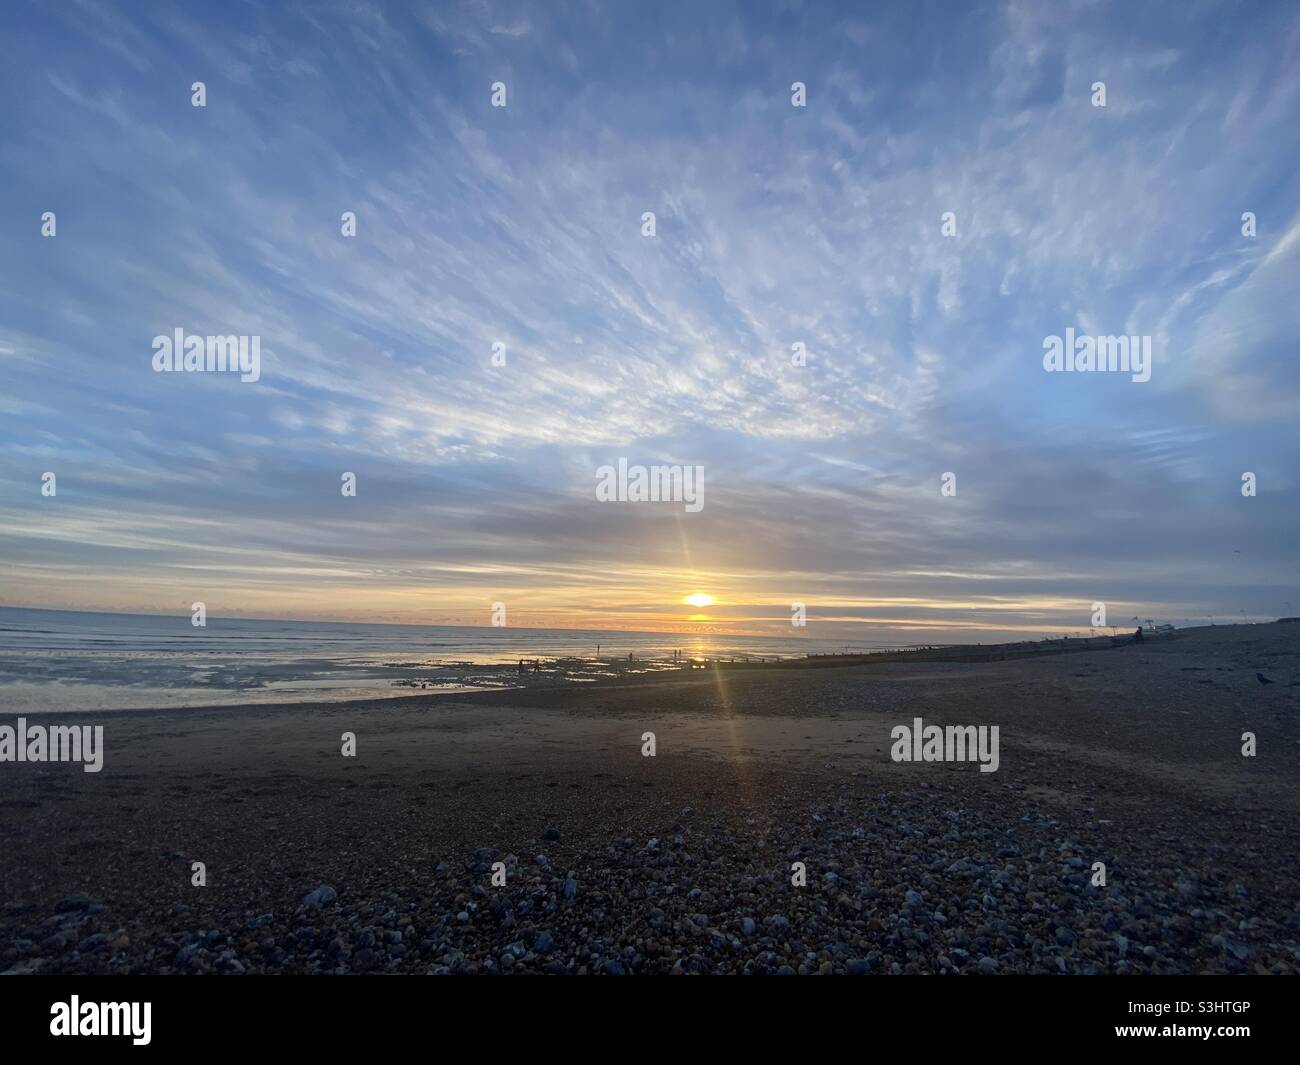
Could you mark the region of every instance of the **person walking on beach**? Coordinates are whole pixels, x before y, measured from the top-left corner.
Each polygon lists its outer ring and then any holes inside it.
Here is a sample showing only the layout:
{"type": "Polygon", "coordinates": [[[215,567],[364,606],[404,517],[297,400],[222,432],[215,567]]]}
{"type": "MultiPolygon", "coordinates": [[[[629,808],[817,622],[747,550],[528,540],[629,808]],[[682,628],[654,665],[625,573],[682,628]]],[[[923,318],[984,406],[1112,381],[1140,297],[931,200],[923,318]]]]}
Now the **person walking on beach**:
{"type": "Polygon", "coordinates": [[[1140,625],[1136,630],[1134,636],[1134,642],[1138,644],[1144,643],[1143,629],[1140,625]]]}

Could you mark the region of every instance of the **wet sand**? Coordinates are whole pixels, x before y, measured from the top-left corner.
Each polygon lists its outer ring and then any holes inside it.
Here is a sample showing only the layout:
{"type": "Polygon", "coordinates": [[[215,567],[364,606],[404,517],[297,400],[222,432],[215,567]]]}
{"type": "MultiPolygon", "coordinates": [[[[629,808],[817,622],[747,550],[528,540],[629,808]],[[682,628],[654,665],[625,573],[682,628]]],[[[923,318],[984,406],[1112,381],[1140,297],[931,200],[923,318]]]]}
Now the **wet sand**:
{"type": "Polygon", "coordinates": [[[729,667],[578,686],[333,704],[104,713],[105,769],[90,775],[74,765],[0,764],[0,971],[75,972],[1196,972],[1293,973],[1300,970],[1300,624],[1196,629],[1164,642],[1002,662],[886,662],[803,669],[729,667]],[[894,763],[889,729],[917,717],[928,723],[1000,727],[1000,765],[994,774],[966,764],[894,763]],[[357,757],[340,756],[342,732],[356,733],[357,757]],[[1257,734],[1258,756],[1242,757],[1242,732],[1257,734]],[[207,886],[191,886],[191,862],[205,862],[207,886]],[[655,733],[656,756],[642,756],[643,733],[655,733]],[[1106,863],[1106,886],[1093,886],[1093,863],[1106,863]],[[795,862],[806,868],[807,886],[791,885],[795,862]],[[492,884],[494,862],[505,868],[505,887],[492,884]]]}

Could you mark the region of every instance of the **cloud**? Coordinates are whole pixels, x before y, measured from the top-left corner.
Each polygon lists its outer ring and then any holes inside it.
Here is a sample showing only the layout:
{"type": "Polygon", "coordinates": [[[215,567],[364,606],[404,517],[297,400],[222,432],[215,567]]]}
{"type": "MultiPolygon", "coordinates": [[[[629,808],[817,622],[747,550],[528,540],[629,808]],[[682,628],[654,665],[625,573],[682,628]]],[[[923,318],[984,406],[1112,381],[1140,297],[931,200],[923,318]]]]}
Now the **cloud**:
{"type": "Polygon", "coordinates": [[[71,605],[87,580],[107,587],[97,605],[133,607],[183,599],[198,579],[219,579],[232,608],[335,608],[459,617],[503,581],[553,615],[597,609],[607,620],[640,616],[666,580],[703,572],[765,617],[782,596],[824,597],[844,614],[948,625],[1071,623],[1075,604],[1111,597],[1204,614],[1230,600],[1265,614],[1293,575],[1297,309],[1291,296],[1300,228],[1291,126],[1300,87],[1288,68],[1300,21],[1283,6],[1257,5],[1226,33],[1215,18],[1169,6],[1131,22],[1119,5],[1008,5],[932,17],[910,10],[846,15],[816,4],[766,15],[746,9],[572,10],[475,3],[406,10],[343,2],[306,9],[89,11],[83,26],[56,9],[31,11],[2,80],[14,101],[0,175],[17,218],[58,210],[58,238],[15,224],[0,234],[0,262],[23,264],[0,297],[5,395],[0,515],[15,532],[4,555],[24,601],[71,605]],[[596,466],[619,457],[706,465],[709,503],[700,516],[597,505],[590,490],[596,466]],[[1157,351],[1152,382],[1042,373],[1041,338],[1071,328],[1153,335],[1157,351]],[[261,335],[264,364],[259,384],[149,371],[150,338],[180,326],[193,333],[261,335]],[[46,468],[60,470],[58,513],[32,489],[46,468]],[[1247,540],[1254,545],[1228,578],[1205,570],[1247,540]],[[1239,496],[1241,470],[1260,473],[1261,497],[1239,496]],[[341,472],[358,472],[358,498],[338,496],[341,472]],[[208,82],[208,108],[189,106],[191,81],[208,82]],[[791,81],[808,83],[809,107],[790,107],[791,81]],[[1238,229],[1244,209],[1262,220],[1253,243],[1238,229]],[[489,86],[507,81],[509,106],[492,108],[489,86]],[[1091,107],[1092,81],[1107,81],[1108,107],[1091,107]],[[942,472],[958,473],[958,496],[938,495],[942,472]],[[357,213],[357,237],[340,236],[341,212],[357,213]],[[656,213],[657,236],[640,235],[644,211],[656,213]]]}

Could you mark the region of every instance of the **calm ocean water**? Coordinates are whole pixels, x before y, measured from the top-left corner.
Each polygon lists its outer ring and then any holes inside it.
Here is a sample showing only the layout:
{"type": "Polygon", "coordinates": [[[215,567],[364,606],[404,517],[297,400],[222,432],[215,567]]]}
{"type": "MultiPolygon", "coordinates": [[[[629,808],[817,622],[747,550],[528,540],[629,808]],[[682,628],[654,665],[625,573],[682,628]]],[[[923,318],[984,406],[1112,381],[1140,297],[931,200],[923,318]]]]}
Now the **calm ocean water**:
{"type": "Polygon", "coordinates": [[[610,674],[669,668],[674,649],[696,657],[730,656],[789,657],[843,650],[841,643],[796,637],[774,638],[578,630],[429,626],[208,618],[206,627],[193,627],[189,615],[157,616],[0,608],[0,713],[331,700],[408,694],[420,690],[468,690],[534,683],[585,682],[610,674]],[[541,675],[518,673],[520,659],[540,659],[552,668],[541,675]]]}

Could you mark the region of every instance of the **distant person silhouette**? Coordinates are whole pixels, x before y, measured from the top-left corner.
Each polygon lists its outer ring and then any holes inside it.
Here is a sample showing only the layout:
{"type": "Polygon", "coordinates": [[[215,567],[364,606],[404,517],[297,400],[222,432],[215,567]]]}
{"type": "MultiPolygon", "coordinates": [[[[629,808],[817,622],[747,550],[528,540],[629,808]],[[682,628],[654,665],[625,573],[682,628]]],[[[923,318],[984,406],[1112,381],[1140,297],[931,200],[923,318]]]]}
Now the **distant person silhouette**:
{"type": "Polygon", "coordinates": [[[1140,625],[1136,630],[1134,636],[1134,642],[1138,644],[1144,643],[1143,629],[1140,625]]]}

